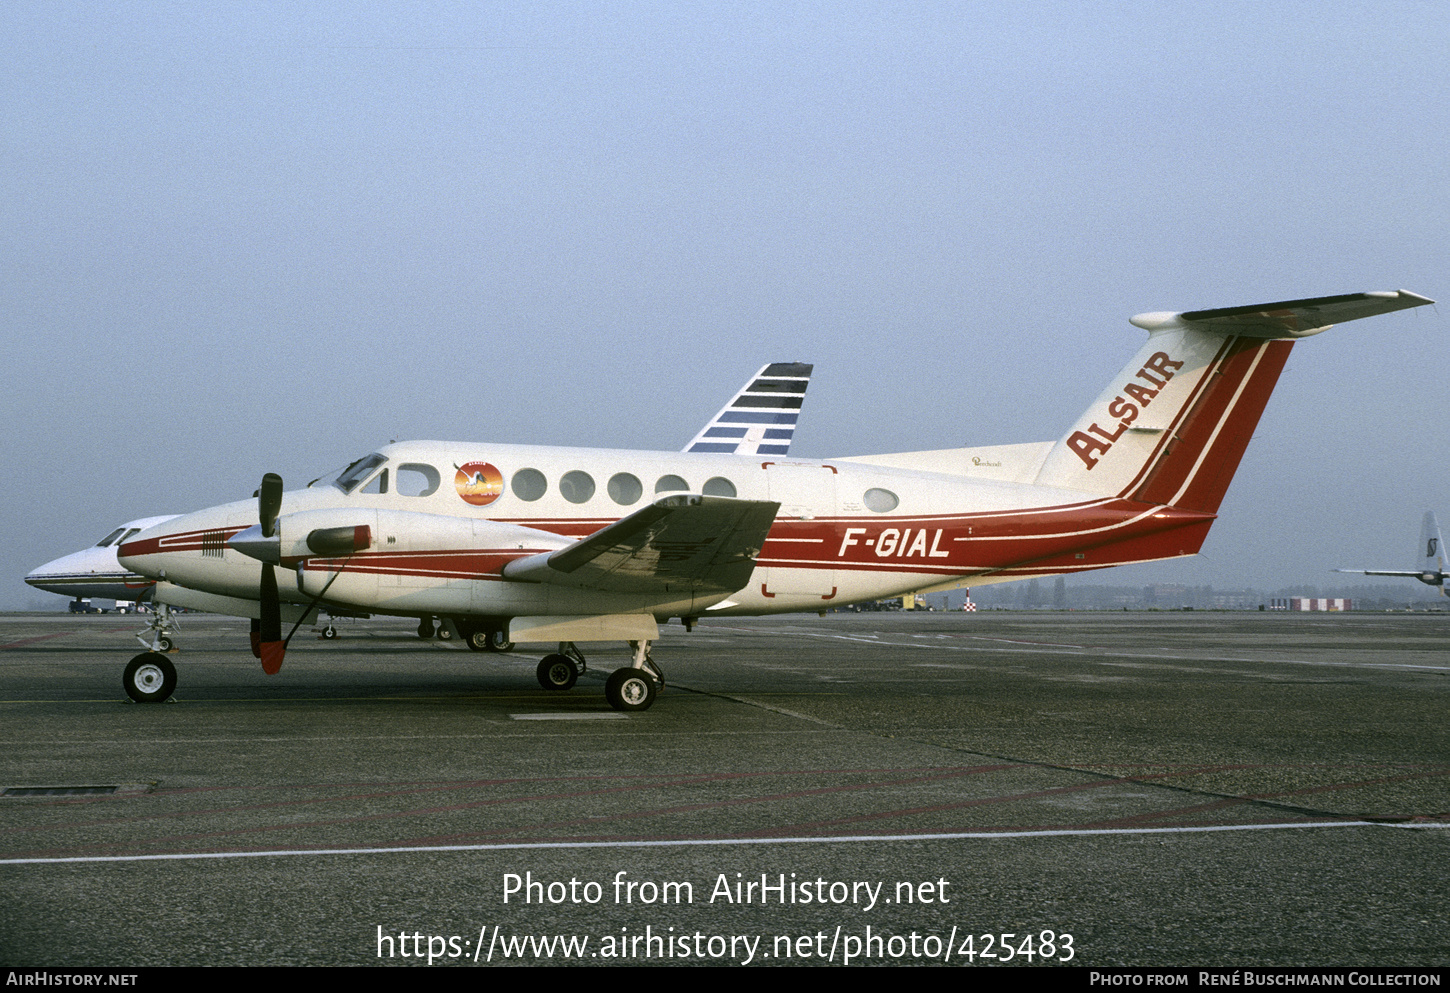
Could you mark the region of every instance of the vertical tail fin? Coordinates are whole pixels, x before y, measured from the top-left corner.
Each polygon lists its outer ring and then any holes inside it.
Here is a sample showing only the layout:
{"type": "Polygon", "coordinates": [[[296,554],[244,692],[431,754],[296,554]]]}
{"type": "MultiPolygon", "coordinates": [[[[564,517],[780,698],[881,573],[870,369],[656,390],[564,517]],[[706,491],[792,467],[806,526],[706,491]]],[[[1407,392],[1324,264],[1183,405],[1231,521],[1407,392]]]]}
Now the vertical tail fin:
{"type": "Polygon", "coordinates": [[[685,447],[682,451],[750,455],[787,455],[793,437],[803,400],[814,365],[799,363],[773,363],[762,367],[685,447]]]}
{"type": "Polygon", "coordinates": [[[1036,481],[1043,484],[1215,514],[1296,339],[1319,333],[1336,323],[1431,303],[1429,299],[1404,291],[1337,296],[1195,312],[1141,314],[1131,322],[1151,332],[1148,341],[1048,455],[1036,481]]]}
{"type": "Polygon", "coordinates": [[[1440,527],[1434,511],[1426,511],[1422,523],[1419,551],[1420,555],[1415,563],[1416,571],[1423,582],[1439,586],[1442,595],[1447,595],[1444,583],[1446,568],[1446,559],[1440,527]]]}

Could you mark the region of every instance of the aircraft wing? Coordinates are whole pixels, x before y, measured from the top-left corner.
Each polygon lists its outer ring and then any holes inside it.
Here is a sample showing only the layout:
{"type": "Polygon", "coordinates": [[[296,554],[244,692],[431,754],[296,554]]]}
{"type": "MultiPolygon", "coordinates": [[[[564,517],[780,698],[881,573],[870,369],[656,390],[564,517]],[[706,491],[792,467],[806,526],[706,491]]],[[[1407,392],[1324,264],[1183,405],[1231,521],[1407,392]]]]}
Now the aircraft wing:
{"type": "Polygon", "coordinates": [[[691,590],[697,593],[734,592],[748,583],[756,558],[779,509],[779,503],[673,493],[565,548],[513,560],[504,567],[503,576],[510,580],[560,584],[580,588],[629,593],[691,590]]]}

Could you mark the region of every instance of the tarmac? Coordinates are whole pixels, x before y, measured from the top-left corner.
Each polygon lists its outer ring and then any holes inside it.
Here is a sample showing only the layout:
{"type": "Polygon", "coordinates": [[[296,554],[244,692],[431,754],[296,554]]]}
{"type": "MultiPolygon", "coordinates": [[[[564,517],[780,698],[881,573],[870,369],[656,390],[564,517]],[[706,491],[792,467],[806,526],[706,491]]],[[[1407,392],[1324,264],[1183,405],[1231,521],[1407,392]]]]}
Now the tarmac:
{"type": "Polygon", "coordinates": [[[582,646],[591,667],[570,692],[543,691],[535,680],[536,646],[495,654],[419,638],[404,620],[341,621],[336,641],[300,630],[279,676],[266,677],[248,651],[246,621],[201,615],[181,618],[174,703],[132,705],[119,686],[141,622],[136,617],[0,614],[0,964],[11,966],[641,964],[885,964],[1138,966],[1440,966],[1450,960],[1445,908],[1450,889],[1450,614],[1148,612],[836,613],[667,625],[653,651],[667,682],[650,711],[619,715],[604,702],[603,678],[628,661],[624,645],[582,646]],[[114,787],[101,794],[15,795],[42,787],[114,787]]]}

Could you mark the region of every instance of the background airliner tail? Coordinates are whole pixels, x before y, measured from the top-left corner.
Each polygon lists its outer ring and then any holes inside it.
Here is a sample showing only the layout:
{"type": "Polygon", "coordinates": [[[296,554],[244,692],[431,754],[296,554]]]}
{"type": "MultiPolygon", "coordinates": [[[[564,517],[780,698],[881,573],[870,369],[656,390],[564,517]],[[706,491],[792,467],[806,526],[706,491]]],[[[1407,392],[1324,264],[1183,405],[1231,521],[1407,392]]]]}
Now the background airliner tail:
{"type": "Polygon", "coordinates": [[[1426,511],[1423,520],[1413,568],[1406,570],[1335,569],[1336,572],[1380,576],[1413,577],[1428,585],[1437,586],[1442,596],[1450,596],[1446,586],[1446,557],[1440,527],[1434,511],[1426,511]]]}
{"type": "Polygon", "coordinates": [[[745,455],[787,455],[794,434],[804,397],[814,366],[806,363],[771,363],[762,367],[685,447],[682,451],[745,455]]]}
{"type": "Polygon", "coordinates": [[[1048,454],[1036,483],[1215,514],[1296,339],[1316,334],[1337,323],[1427,304],[1434,301],[1405,291],[1354,294],[1194,312],[1140,314],[1131,323],[1150,331],[1148,341],[1048,454]]]}

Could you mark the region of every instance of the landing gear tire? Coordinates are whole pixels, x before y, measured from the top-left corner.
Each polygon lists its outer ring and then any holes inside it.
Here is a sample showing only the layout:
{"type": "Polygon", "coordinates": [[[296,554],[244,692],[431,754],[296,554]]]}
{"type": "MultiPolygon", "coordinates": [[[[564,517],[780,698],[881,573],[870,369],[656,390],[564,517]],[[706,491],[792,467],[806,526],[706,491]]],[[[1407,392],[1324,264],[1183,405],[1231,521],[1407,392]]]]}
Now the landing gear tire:
{"type": "Polygon", "coordinates": [[[174,648],[174,644],[170,638],[163,636],[158,639],[157,644],[159,652],[171,652],[174,648]]]}
{"type": "Polygon", "coordinates": [[[575,686],[579,673],[578,668],[574,661],[567,656],[560,654],[553,654],[545,657],[539,662],[536,672],[539,683],[544,688],[550,690],[569,690],[575,686]]]}
{"type": "Polygon", "coordinates": [[[134,657],[126,667],[123,676],[123,686],[128,696],[137,703],[160,703],[169,698],[175,690],[177,676],[174,666],[166,656],[156,652],[146,652],[134,657]]]}
{"type": "Polygon", "coordinates": [[[503,629],[471,628],[464,632],[465,639],[469,647],[476,651],[503,652],[512,651],[514,643],[506,640],[503,629]]]}
{"type": "Polygon", "coordinates": [[[436,639],[446,641],[452,639],[452,633],[446,624],[440,624],[436,633],[436,639]]]}
{"type": "Polygon", "coordinates": [[[619,711],[634,712],[647,710],[653,703],[657,694],[657,687],[654,679],[643,669],[627,667],[616,670],[607,678],[605,689],[606,698],[612,708],[619,711]]]}
{"type": "Polygon", "coordinates": [[[418,636],[425,640],[433,638],[434,634],[434,627],[430,618],[425,617],[420,620],[417,630],[418,636]]]}
{"type": "Polygon", "coordinates": [[[321,631],[321,637],[326,640],[336,639],[338,637],[338,633],[335,627],[330,624],[321,631]]]}

